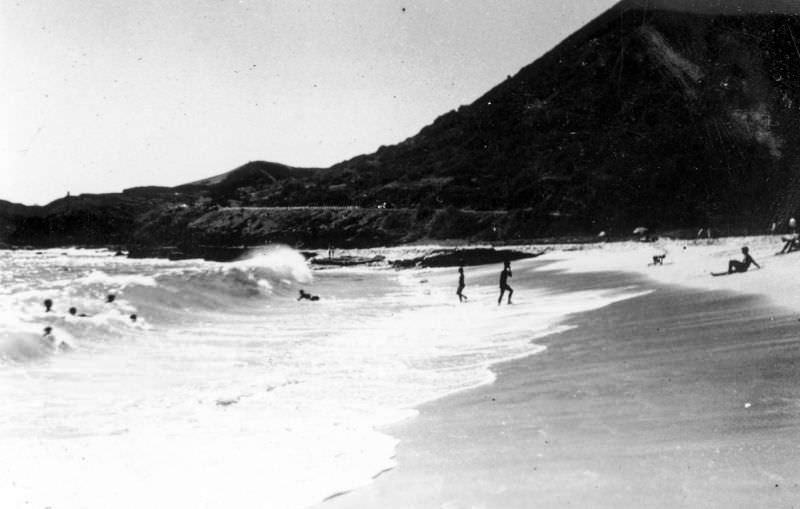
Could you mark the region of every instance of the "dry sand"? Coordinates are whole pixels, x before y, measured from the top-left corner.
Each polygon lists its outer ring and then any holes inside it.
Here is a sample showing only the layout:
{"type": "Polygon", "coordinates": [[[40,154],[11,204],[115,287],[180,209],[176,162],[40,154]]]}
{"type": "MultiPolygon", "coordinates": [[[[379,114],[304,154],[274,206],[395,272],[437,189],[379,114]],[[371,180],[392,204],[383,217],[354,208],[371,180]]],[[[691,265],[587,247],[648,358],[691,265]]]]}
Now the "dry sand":
{"type": "Polygon", "coordinates": [[[776,238],[750,238],[711,243],[611,244],[548,254],[541,270],[515,275],[514,284],[521,299],[526,288],[546,286],[581,289],[636,285],[655,292],[568,318],[573,330],[535,340],[547,346],[545,353],[495,366],[496,383],[423,405],[419,416],[385,431],[401,440],[397,453],[398,467],[378,477],[373,484],[327,501],[322,507],[485,508],[573,507],[746,508],[800,507],[800,280],[800,253],[777,257],[770,255],[781,248],[776,238]],[[745,242],[763,270],[719,278],[709,277],[708,270],[722,270],[745,242]],[[647,267],[650,257],[665,248],[668,253],[664,266],[647,267]]]}

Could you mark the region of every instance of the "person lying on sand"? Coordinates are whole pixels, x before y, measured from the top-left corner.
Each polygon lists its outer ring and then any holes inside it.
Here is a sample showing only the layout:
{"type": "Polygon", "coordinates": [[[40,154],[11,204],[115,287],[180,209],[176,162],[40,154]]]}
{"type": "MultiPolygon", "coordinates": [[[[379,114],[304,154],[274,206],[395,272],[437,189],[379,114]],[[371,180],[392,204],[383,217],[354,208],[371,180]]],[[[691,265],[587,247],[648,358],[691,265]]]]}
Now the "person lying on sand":
{"type": "Polygon", "coordinates": [[[511,299],[513,293],[513,289],[507,284],[507,279],[512,276],[512,272],[510,266],[510,261],[504,261],[504,267],[500,275],[499,284],[500,290],[500,294],[498,300],[498,305],[500,305],[505,291],[508,291],[508,304],[512,304],[511,299]]]}
{"type": "Polygon", "coordinates": [[[744,257],[742,261],[734,260],[730,260],[728,268],[728,274],[739,272],[745,272],[749,269],[750,265],[754,265],[758,268],[760,268],[759,264],[749,255],[749,248],[745,246],[741,248],[742,253],[744,257]]]}
{"type": "Polygon", "coordinates": [[[301,289],[300,288],[299,293],[298,301],[303,300],[317,301],[319,300],[319,296],[313,295],[310,294],[301,289]]]}
{"type": "Polygon", "coordinates": [[[459,277],[457,291],[456,293],[459,298],[459,302],[464,302],[468,300],[467,296],[462,293],[465,286],[465,281],[463,267],[459,267],[458,271],[459,273],[459,277]]]}

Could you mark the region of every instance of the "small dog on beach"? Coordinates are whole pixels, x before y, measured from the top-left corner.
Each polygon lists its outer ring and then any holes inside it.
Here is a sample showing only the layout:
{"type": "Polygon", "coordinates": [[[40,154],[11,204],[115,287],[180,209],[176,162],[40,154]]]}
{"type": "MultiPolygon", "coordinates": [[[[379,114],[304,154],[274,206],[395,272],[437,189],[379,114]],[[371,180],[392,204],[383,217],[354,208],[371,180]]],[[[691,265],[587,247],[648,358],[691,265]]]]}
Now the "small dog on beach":
{"type": "Polygon", "coordinates": [[[663,265],[664,258],[666,257],[666,254],[659,254],[661,255],[656,255],[652,257],[653,262],[652,265],[663,265]]]}

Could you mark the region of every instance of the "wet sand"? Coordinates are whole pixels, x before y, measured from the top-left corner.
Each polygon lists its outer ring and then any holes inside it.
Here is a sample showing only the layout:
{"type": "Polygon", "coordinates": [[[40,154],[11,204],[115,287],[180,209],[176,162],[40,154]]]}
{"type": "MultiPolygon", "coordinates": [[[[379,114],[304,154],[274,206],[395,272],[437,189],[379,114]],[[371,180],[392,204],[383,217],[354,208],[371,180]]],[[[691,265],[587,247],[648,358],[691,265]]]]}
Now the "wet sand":
{"type": "MultiPolygon", "coordinates": [[[[548,347],[544,353],[495,366],[497,382],[421,406],[420,415],[384,431],[400,439],[396,468],[379,476],[371,485],[327,500],[321,508],[560,508],[564,507],[611,508],[800,508],[800,324],[796,313],[774,307],[767,299],[728,292],[695,290],[658,285],[635,276],[616,273],[570,274],[538,273],[538,282],[576,289],[630,285],[656,289],[653,293],[568,318],[575,329],[535,341],[548,347]]],[[[525,294],[522,285],[515,296],[525,294]]]]}

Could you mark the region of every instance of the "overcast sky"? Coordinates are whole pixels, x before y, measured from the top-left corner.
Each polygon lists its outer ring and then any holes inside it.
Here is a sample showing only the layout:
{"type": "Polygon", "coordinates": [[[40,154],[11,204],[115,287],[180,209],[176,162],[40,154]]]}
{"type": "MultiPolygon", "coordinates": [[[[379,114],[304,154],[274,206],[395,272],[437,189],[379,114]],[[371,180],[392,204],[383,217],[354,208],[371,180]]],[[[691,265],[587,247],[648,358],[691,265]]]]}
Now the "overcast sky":
{"type": "Polygon", "coordinates": [[[220,173],[252,160],[270,160],[296,166],[326,166],[407,138],[445,112],[471,102],[509,75],[513,74],[613,4],[614,0],[413,0],[0,0],[0,199],[41,204],[70,193],[111,192],[138,185],[176,185],[220,173]]]}

